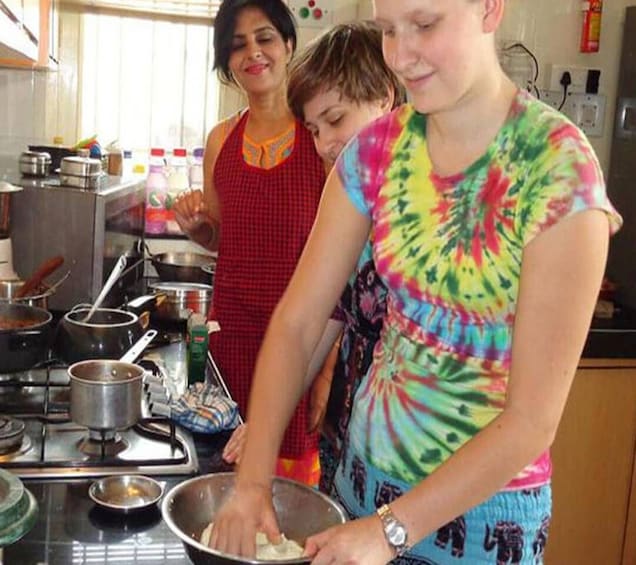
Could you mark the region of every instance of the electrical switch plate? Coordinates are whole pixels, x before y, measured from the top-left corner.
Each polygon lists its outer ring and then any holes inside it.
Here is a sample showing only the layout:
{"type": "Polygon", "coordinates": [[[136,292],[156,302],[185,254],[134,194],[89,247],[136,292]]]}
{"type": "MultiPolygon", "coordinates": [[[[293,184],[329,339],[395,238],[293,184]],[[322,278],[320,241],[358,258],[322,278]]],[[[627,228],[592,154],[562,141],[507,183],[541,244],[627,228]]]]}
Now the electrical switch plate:
{"type": "Polygon", "coordinates": [[[565,101],[563,102],[563,91],[544,90],[540,92],[542,101],[556,109],[563,103],[563,105],[560,110],[564,114],[590,137],[599,137],[603,135],[605,116],[606,97],[602,95],[571,93],[567,95],[565,101]]]}
{"type": "Polygon", "coordinates": [[[579,94],[573,96],[572,106],[573,120],[588,136],[602,136],[603,132],[605,112],[606,99],[605,95],[579,94]]]}
{"type": "Polygon", "coordinates": [[[357,4],[355,0],[289,0],[288,5],[295,18],[299,28],[328,28],[337,21],[347,21],[356,19],[357,11],[357,4]]]}
{"type": "Polygon", "coordinates": [[[571,83],[568,87],[568,92],[573,93],[585,93],[587,80],[588,70],[587,68],[574,67],[554,64],[551,68],[549,91],[550,90],[563,92],[563,86],[560,81],[561,81],[563,75],[566,71],[570,73],[571,83]]]}

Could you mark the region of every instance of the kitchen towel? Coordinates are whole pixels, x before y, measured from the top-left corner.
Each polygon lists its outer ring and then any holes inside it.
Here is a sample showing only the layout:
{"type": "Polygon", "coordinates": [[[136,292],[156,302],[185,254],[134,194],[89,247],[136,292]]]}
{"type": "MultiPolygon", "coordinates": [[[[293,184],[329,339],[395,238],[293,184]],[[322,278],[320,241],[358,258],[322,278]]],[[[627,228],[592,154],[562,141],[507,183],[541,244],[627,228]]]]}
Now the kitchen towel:
{"type": "Polygon", "coordinates": [[[184,427],[198,433],[214,433],[235,428],[239,425],[239,413],[237,404],[226,396],[220,387],[202,382],[196,382],[189,386],[187,391],[181,396],[171,402],[171,418],[184,427]]]}

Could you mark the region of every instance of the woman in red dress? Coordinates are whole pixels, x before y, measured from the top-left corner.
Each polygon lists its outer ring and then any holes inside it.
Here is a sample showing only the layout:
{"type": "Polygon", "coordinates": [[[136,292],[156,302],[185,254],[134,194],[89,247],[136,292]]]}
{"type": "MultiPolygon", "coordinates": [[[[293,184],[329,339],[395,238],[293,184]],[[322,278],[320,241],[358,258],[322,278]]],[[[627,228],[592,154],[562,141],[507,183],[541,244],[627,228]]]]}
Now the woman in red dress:
{"type": "MultiPolygon", "coordinates": [[[[246,414],[248,397],[256,358],[270,317],[284,291],[297,263],[314,220],[325,178],[325,167],[315,150],[311,135],[289,110],[286,98],[287,67],[296,46],[294,19],[282,0],[224,0],[215,21],[215,66],[222,80],[239,86],[247,96],[248,108],[214,126],[208,137],[204,159],[204,190],[183,194],[175,204],[176,218],[184,232],[204,247],[218,250],[211,318],[219,323],[220,331],[211,335],[210,349],[242,413],[246,414]]],[[[320,475],[316,433],[307,433],[309,405],[306,397],[298,407],[287,430],[279,456],[277,474],[316,485],[320,475]]]]}

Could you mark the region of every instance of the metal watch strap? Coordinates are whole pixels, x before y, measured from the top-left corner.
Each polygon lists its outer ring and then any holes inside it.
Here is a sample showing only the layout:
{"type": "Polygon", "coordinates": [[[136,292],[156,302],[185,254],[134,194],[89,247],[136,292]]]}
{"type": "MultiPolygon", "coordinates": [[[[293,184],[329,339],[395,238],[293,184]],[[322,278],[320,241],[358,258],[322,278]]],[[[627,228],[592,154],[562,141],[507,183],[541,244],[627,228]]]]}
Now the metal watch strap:
{"type": "Polygon", "coordinates": [[[408,541],[408,533],[405,525],[396,518],[388,504],[379,507],[376,512],[380,519],[383,527],[385,537],[390,547],[395,551],[396,557],[404,555],[410,548],[408,541]]]}

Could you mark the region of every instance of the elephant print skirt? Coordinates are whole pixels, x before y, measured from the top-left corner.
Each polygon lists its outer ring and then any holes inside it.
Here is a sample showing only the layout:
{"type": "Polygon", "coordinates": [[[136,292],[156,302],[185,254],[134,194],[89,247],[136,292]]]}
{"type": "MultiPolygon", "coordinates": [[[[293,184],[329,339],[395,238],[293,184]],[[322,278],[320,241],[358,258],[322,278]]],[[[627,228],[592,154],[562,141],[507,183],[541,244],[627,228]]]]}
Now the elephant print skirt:
{"type": "MultiPolygon", "coordinates": [[[[551,512],[551,486],[547,484],[533,489],[510,491],[501,491],[480,505],[468,511],[417,544],[405,556],[391,561],[395,565],[486,565],[539,565],[543,563],[543,555],[547,538],[551,512]]],[[[346,452],[336,472],[333,496],[345,509],[352,518],[361,517],[372,513],[380,506],[393,500],[408,490],[410,486],[393,479],[373,467],[356,455],[346,452]]]]}

